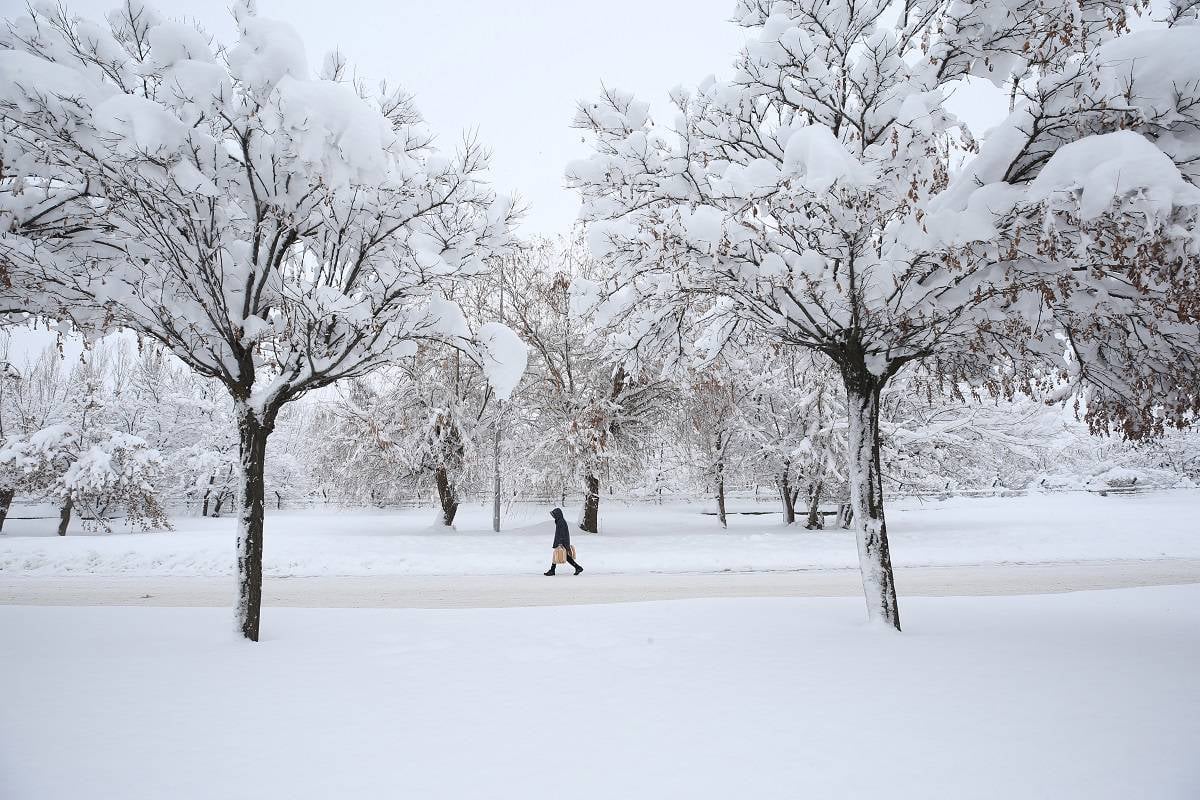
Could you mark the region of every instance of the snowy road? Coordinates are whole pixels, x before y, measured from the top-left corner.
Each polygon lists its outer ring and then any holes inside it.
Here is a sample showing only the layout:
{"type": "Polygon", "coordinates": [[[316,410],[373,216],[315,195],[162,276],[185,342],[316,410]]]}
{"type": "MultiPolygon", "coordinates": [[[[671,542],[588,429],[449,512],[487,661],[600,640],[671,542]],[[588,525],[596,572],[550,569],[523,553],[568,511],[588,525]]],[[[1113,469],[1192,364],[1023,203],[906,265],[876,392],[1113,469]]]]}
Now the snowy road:
{"type": "MultiPolygon", "coordinates": [[[[621,575],[585,573],[577,579],[568,573],[549,578],[537,574],[521,576],[345,576],[269,578],[264,583],[264,602],[267,606],[329,608],[471,608],[544,606],[723,597],[837,597],[858,595],[861,590],[857,569],[797,570],[799,571],[621,575]]],[[[899,568],[896,581],[902,596],[1017,595],[1178,584],[1200,583],[1200,559],[1160,559],[1087,562],[899,568]]],[[[41,605],[131,605],[177,607],[216,607],[229,605],[233,589],[232,579],[205,577],[0,577],[0,604],[41,605]]]]}

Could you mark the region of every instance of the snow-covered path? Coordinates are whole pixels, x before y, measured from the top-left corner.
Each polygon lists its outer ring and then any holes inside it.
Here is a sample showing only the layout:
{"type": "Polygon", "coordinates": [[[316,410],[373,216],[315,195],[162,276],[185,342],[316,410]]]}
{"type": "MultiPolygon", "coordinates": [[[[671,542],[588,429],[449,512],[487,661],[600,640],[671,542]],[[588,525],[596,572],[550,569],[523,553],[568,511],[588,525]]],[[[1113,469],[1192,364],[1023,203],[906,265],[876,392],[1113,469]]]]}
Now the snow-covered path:
{"type": "MultiPolygon", "coordinates": [[[[522,576],[348,576],[270,578],[264,584],[264,601],[267,606],[329,608],[486,608],[565,605],[730,597],[852,597],[862,592],[857,570],[830,569],[769,572],[616,575],[586,573],[578,579],[566,572],[551,579],[537,574],[522,576]]],[[[1093,562],[899,568],[896,581],[902,596],[972,596],[1036,594],[1163,585],[1200,583],[1200,559],[1164,559],[1093,562]]],[[[234,591],[231,579],[204,577],[76,577],[0,577],[0,604],[35,605],[118,605],[180,607],[215,607],[229,605],[234,591]]]]}

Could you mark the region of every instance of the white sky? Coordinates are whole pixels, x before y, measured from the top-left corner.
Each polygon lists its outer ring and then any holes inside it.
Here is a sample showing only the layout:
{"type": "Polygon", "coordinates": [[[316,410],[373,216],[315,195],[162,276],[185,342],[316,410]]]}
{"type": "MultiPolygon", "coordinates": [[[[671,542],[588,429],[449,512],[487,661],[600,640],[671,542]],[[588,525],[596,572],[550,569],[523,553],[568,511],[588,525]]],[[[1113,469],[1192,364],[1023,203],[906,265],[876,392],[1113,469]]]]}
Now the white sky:
{"type": "MultiPolygon", "coordinates": [[[[498,191],[519,194],[529,207],[523,234],[565,232],[577,215],[578,199],[562,187],[566,162],[586,154],[578,133],[569,127],[576,101],[597,94],[603,84],[628,90],[654,103],[664,102],[670,87],[696,83],[708,74],[726,71],[742,41],[741,30],[728,22],[735,0],[336,0],[259,0],[260,14],[288,21],[300,32],[314,70],[329,50],[340,49],[372,82],[384,77],[409,89],[444,149],[453,149],[465,131],[474,130],[494,154],[492,176],[498,191]]],[[[232,44],[235,32],[226,0],[152,0],[148,3],[169,17],[194,19],[223,42],[232,44]]],[[[117,0],[65,0],[71,11],[97,20],[118,4],[117,0]]],[[[0,0],[0,17],[19,15],[25,0],[0,0]]]]}
{"type": "MultiPolygon", "coordinates": [[[[578,198],[562,187],[566,162],[587,154],[579,133],[569,127],[577,101],[597,95],[602,84],[634,92],[657,109],[665,109],[668,90],[677,85],[693,86],[709,74],[726,72],[742,42],[742,29],[728,22],[735,0],[336,0],[259,0],[259,13],[288,21],[300,32],[315,70],[328,50],[340,49],[366,78],[399,83],[416,95],[417,104],[445,149],[453,149],[465,131],[474,130],[494,154],[492,177],[498,191],[519,194],[529,207],[522,234],[565,232],[577,216],[578,198]]],[[[236,35],[226,0],[166,0],[150,4],[169,17],[194,19],[219,39],[231,45],[236,35]]],[[[119,3],[115,0],[66,0],[69,9],[96,20],[119,3]]],[[[23,9],[25,0],[0,0],[0,16],[14,16],[23,9]]],[[[980,121],[967,114],[970,123],[997,121],[995,113],[980,121]]]]}

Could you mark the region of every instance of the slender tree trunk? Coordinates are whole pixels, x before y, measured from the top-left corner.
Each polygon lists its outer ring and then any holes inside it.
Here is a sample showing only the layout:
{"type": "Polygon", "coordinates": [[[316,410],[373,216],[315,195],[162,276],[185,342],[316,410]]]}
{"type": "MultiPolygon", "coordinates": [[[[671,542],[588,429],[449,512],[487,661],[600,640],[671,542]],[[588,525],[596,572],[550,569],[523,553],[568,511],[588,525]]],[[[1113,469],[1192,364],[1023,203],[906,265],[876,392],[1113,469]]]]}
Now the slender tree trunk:
{"type": "Polygon", "coordinates": [[[240,407],[238,418],[241,477],[237,556],[239,591],[235,620],[242,635],[252,641],[258,641],[260,624],[262,581],[263,538],[265,514],[265,461],[267,441],[273,425],[269,422],[265,423],[251,409],[240,407]]]}
{"type": "Polygon", "coordinates": [[[716,496],[719,521],[722,527],[727,529],[726,499],[725,494],[724,467],[724,461],[722,457],[717,461],[716,468],[716,496]]]}
{"type": "Polygon", "coordinates": [[[497,400],[497,418],[495,424],[493,447],[493,530],[498,533],[501,529],[501,429],[501,415],[503,408],[503,401],[497,400]]]}
{"type": "Polygon", "coordinates": [[[464,450],[459,429],[452,413],[445,411],[439,419],[435,432],[439,443],[440,455],[435,472],[435,480],[441,512],[440,522],[443,527],[452,527],[460,501],[457,486],[452,476],[457,474],[463,463],[464,450]]]}
{"type": "Polygon", "coordinates": [[[15,489],[8,489],[0,490],[0,531],[3,531],[3,526],[12,503],[15,493],[15,489]]]}
{"type": "Polygon", "coordinates": [[[822,485],[819,481],[811,487],[808,498],[808,517],[806,527],[811,530],[819,529],[823,528],[823,518],[819,510],[819,506],[821,497],[822,485]]]}
{"type": "Polygon", "coordinates": [[[585,479],[585,492],[583,510],[579,527],[583,531],[591,533],[598,533],[598,520],[600,496],[600,478],[594,474],[588,474],[585,479]]]}
{"type": "Polygon", "coordinates": [[[212,486],[215,481],[215,474],[211,475],[208,484],[208,488],[206,488],[203,498],[202,513],[202,517],[208,517],[210,499],[212,491],[212,486]]]}
{"type": "Polygon", "coordinates": [[[60,519],[57,531],[58,536],[66,536],[67,530],[71,519],[73,507],[73,498],[68,494],[64,500],[60,510],[60,519]]]}
{"type": "Polygon", "coordinates": [[[899,614],[885,521],[880,452],[879,403],[883,380],[869,372],[863,364],[842,366],[848,401],[848,452],[851,505],[857,538],[861,571],[869,618],[901,630],[899,614]]]}
{"type": "Polygon", "coordinates": [[[435,471],[435,479],[441,511],[440,519],[442,526],[452,527],[459,504],[455,483],[450,478],[448,470],[444,465],[439,465],[435,471]]]}
{"type": "Polygon", "coordinates": [[[785,525],[789,526],[795,524],[795,513],[794,496],[791,489],[789,477],[790,467],[790,462],[785,460],[782,469],[777,477],[777,484],[783,507],[783,520],[785,525]]]}

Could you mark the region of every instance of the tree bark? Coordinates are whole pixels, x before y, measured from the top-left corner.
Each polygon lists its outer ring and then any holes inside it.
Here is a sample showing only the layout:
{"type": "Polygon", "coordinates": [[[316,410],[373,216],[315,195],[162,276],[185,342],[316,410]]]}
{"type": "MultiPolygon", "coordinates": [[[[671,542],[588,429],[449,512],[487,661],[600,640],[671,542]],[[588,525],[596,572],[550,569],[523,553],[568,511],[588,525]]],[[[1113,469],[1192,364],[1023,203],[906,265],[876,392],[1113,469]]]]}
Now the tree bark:
{"type": "Polygon", "coordinates": [[[66,536],[67,530],[71,519],[73,507],[73,498],[68,494],[64,500],[60,510],[60,519],[57,531],[58,536],[66,536]]]}
{"type": "Polygon", "coordinates": [[[497,417],[494,428],[493,457],[493,528],[495,533],[501,531],[501,476],[500,472],[501,458],[501,416],[503,409],[503,401],[497,400],[497,417]]]}
{"type": "Polygon", "coordinates": [[[806,526],[809,530],[823,529],[823,518],[820,512],[819,507],[821,496],[822,484],[819,481],[810,488],[808,499],[808,516],[806,526]]]}
{"type": "Polygon", "coordinates": [[[212,492],[212,487],[215,482],[215,473],[210,476],[207,488],[206,488],[203,496],[202,513],[202,517],[208,517],[210,500],[212,492]]]}
{"type": "Polygon", "coordinates": [[[783,520],[785,525],[789,526],[795,524],[795,511],[794,496],[791,489],[789,480],[790,462],[785,460],[782,469],[777,477],[777,484],[783,507],[783,520]]]}
{"type": "Polygon", "coordinates": [[[435,471],[435,480],[441,512],[440,521],[444,527],[452,527],[460,502],[456,484],[453,477],[462,466],[465,450],[455,418],[450,412],[443,412],[436,425],[435,432],[440,450],[439,457],[435,471]]]}
{"type": "Polygon", "coordinates": [[[723,528],[727,529],[727,520],[725,490],[724,473],[724,460],[722,458],[717,461],[716,470],[716,497],[719,522],[723,528]]]}
{"type": "Polygon", "coordinates": [[[242,635],[252,641],[258,641],[260,624],[262,581],[263,538],[265,514],[265,461],[267,441],[273,426],[269,420],[265,424],[255,412],[242,406],[238,418],[241,477],[237,556],[239,591],[235,620],[242,635]]]}
{"type": "Polygon", "coordinates": [[[848,452],[851,507],[858,546],[861,571],[869,618],[900,630],[899,613],[885,522],[880,453],[879,400],[884,380],[874,375],[861,363],[842,366],[848,404],[848,452]]]}
{"type": "Polygon", "coordinates": [[[598,533],[598,519],[600,496],[600,480],[598,476],[593,474],[588,474],[585,478],[585,492],[583,510],[579,527],[583,531],[591,533],[598,533]]]}
{"type": "Polygon", "coordinates": [[[440,520],[442,525],[446,527],[452,527],[459,504],[455,485],[451,479],[447,467],[439,465],[435,470],[435,479],[441,511],[440,520]]]}
{"type": "Polygon", "coordinates": [[[2,529],[15,494],[15,489],[8,489],[0,490],[0,532],[2,529]]]}

